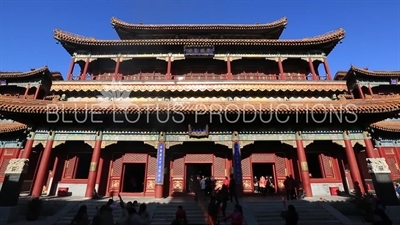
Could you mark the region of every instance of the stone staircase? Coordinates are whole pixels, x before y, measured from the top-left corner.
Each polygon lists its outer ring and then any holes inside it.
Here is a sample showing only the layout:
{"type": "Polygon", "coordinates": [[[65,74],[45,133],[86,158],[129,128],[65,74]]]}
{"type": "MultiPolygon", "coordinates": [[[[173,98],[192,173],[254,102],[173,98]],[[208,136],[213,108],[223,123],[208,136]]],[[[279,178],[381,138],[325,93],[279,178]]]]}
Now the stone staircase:
{"type": "Polygon", "coordinates": [[[155,210],[150,223],[152,225],[170,225],[175,218],[175,214],[180,204],[186,212],[189,224],[199,224],[203,225],[206,221],[206,218],[201,205],[200,205],[195,202],[188,199],[188,202],[184,203],[176,203],[172,202],[164,204],[158,204],[155,210]]]}
{"type": "MultiPolygon", "coordinates": [[[[96,207],[100,208],[101,206],[105,205],[106,201],[82,201],[84,202],[77,203],[75,206],[59,219],[57,221],[54,225],[69,225],[77,212],[79,209],[81,205],[86,205],[88,214],[90,220],[93,220],[93,218],[97,212],[97,211],[96,207]]],[[[120,217],[122,213],[122,209],[121,209],[118,204],[118,207],[114,208],[113,211],[114,222],[116,222],[120,217]]],[[[157,203],[151,202],[143,202],[147,204],[147,208],[150,214],[156,207],[157,203]]]]}
{"type": "MultiPolygon", "coordinates": [[[[320,206],[318,202],[298,201],[287,202],[287,205],[291,204],[295,206],[297,211],[299,214],[299,221],[298,225],[341,225],[342,223],[334,216],[330,213],[320,206]]],[[[259,201],[260,202],[247,202],[246,204],[248,208],[252,211],[259,225],[279,225],[284,224],[284,220],[279,216],[283,210],[283,203],[280,201],[267,201],[263,202],[259,201]]]]}
{"type": "MultiPolygon", "coordinates": [[[[207,220],[207,210],[208,202],[205,203],[201,202],[202,203],[190,202],[191,199],[184,203],[176,203],[172,202],[165,204],[158,204],[156,208],[151,221],[150,225],[170,225],[175,217],[175,213],[179,205],[183,205],[182,206],[186,212],[189,224],[201,225],[210,223],[207,220]]],[[[233,212],[234,204],[228,202],[226,213],[228,215],[233,212]]],[[[218,219],[222,221],[223,217],[221,214],[218,219]]],[[[244,221],[243,225],[246,225],[246,222],[244,221]]],[[[223,221],[221,224],[225,224],[223,221]]],[[[226,224],[230,224],[228,221],[226,224]]]]}

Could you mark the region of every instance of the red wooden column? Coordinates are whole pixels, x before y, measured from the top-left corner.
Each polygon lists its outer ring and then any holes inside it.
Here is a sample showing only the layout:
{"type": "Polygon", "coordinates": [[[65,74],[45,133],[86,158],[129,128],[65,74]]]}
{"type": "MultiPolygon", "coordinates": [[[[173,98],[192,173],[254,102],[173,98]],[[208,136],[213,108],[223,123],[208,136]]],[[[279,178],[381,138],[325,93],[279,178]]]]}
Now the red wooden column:
{"type": "Polygon", "coordinates": [[[371,96],[372,99],[373,97],[373,92],[370,84],[368,84],[368,89],[369,93],[371,96]]]}
{"type": "Polygon", "coordinates": [[[40,197],[42,193],[42,190],[45,179],[47,174],[49,161],[50,161],[50,158],[53,146],[54,139],[55,133],[54,131],[49,131],[49,136],[45,146],[37,173],[36,179],[35,179],[33,188],[32,193],[32,197],[40,197]]]}
{"type": "Polygon", "coordinates": [[[28,135],[27,136],[27,140],[25,144],[24,150],[21,156],[21,158],[25,158],[29,159],[32,152],[33,145],[34,141],[35,133],[34,131],[30,131],[28,135]]]}
{"type": "Polygon", "coordinates": [[[80,80],[86,80],[86,76],[88,69],[90,61],[90,57],[89,56],[86,60],[84,68],[82,73],[81,76],[82,79],[80,80]]]}
{"type": "Polygon", "coordinates": [[[38,85],[36,88],[36,93],[35,91],[34,99],[37,99],[41,86],[42,85],[38,85]]]}
{"type": "Polygon", "coordinates": [[[332,80],[332,76],[330,70],[327,59],[325,56],[323,59],[323,63],[324,67],[327,77],[328,80],[332,80]]]}
{"type": "Polygon", "coordinates": [[[72,78],[73,74],[72,74],[74,69],[75,63],[75,57],[72,57],[69,69],[67,75],[67,79],[68,81],[72,80],[72,78]]]}
{"type": "Polygon", "coordinates": [[[284,80],[286,79],[285,76],[283,68],[282,58],[280,57],[278,57],[278,65],[280,76],[280,80],[284,80]]]}
{"type": "Polygon", "coordinates": [[[349,131],[345,131],[344,130],[343,135],[345,146],[345,151],[350,170],[350,174],[353,181],[354,182],[358,182],[362,194],[365,193],[365,189],[363,183],[364,183],[361,177],[361,174],[358,166],[356,157],[354,151],[353,146],[349,137],[348,132],[349,131]]]}
{"type": "Polygon", "coordinates": [[[93,194],[96,182],[97,177],[98,165],[100,158],[101,151],[102,137],[102,131],[98,131],[96,135],[96,137],[93,151],[90,166],[88,180],[85,196],[86,197],[93,197],[93,194]]]}
{"type": "Polygon", "coordinates": [[[303,141],[301,137],[301,133],[300,132],[296,132],[296,138],[297,154],[300,166],[300,175],[301,173],[302,184],[303,188],[306,193],[306,197],[313,197],[312,192],[309,174],[308,164],[307,161],[305,151],[303,144],[303,141]]]}
{"type": "Polygon", "coordinates": [[[361,98],[364,99],[365,99],[365,96],[363,92],[360,84],[357,84],[357,88],[359,92],[361,98]]]}
{"type": "Polygon", "coordinates": [[[374,150],[374,149],[371,138],[368,132],[369,131],[363,131],[363,134],[365,146],[365,150],[367,158],[375,158],[379,157],[378,154],[378,152],[374,150]]]}
{"type": "Polygon", "coordinates": [[[227,58],[226,56],[227,68],[227,76],[228,80],[233,80],[233,78],[231,70],[231,61],[229,55],[227,58]]]}
{"type": "Polygon", "coordinates": [[[318,78],[315,71],[313,64],[313,61],[311,57],[309,57],[308,60],[310,70],[312,74],[312,80],[318,80],[318,78]]]}
{"type": "Polygon", "coordinates": [[[163,186],[164,182],[164,178],[165,172],[164,174],[165,160],[165,152],[166,148],[165,141],[166,141],[164,132],[160,132],[159,139],[159,141],[157,149],[157,161],[155,175],[155,198],[162,198],[163,196],[163,191],[164,187],[163,186]]]}
{"type": "Polygon", "coordinates": [[[120,57],[117,57],[116,62],[116,64],[114,74],[114,80],[117,81],[118,79],[119,70],[120,66],[120,57]]]}
{"type": "Polygon", "coordinates": [[[30,84],[27,84],[26,87],[26,89],[24,93],[24,98],[25,100],[27,96],[30,88],[30,84]]]}
{"type": "Polygon", "coordinates": [[[172,62],[171,56],[168,56],[167,63],[167,72],[166,76],[167,75],[166,79],[169,80],[171,80],[172,76],[171,74],[172,62]]]}

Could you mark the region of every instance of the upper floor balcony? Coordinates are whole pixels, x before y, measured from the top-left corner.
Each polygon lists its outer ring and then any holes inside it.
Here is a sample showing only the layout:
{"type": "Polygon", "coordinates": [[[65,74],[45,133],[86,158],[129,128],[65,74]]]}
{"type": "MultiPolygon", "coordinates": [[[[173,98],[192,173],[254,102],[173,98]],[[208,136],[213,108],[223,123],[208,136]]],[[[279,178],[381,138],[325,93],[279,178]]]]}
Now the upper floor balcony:
{"type": "Polygon", "coordinates": [[[109,73],[104,73],[93,75],[89,74],[84,77],[81,75],[73,75],[72,80],[80,81],[85,80],[108,81],[114,80],[117,81],[168,81],[172,80],[183,81],[187,80],[190,81],[195,81],[197,80],[202,81],[225,80],[265,80],[269,81],[276,80],[296,80],[300,81],[313,80],[328,80],[328,75],[320,75],[316,76],[317,79],[310,74],[293,73],[273,74],[268,74],[260,72],[244,72],[236,74],[231,74],[199,73],[192,73],[177,75],[170,75],[153,72],[154,73],[143,73],[128,75],[109,73]]]}

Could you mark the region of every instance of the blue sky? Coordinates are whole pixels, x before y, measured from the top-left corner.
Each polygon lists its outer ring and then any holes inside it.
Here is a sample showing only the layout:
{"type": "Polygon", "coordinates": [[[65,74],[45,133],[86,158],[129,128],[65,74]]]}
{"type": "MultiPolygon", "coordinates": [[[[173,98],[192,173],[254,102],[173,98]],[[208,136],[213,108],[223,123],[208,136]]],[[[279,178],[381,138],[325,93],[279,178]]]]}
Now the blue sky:
{"type": "Polygon", "coordinates": [[[346,37],[341,44],[336,47],[328,59],[333,74],[338,70],[347,70],[351,64],[361,67],[367,67],[371,70],[400,70],[400,0],[394,0],[347,1],[335,0],[308,1],[304,0],[290,1],[254,1],[250,0],[236,1],[216,0],[156,1],[132,0],[128,1],[112,0],[95,1],[91,0],[49,0],[36,1],[0,0],[0,71],[24,71],[46,65],[53,71],[60,71],[64,76],[67,72],[70,61],[70,56],[53,38],[53,30],[57,28],[74,33],[99,39],[118,39],[116,32],[112,28],[110,21],[112,15],[127,22],[137,23],[142,22],[147,24],[156,23],[257,23],[264,23],[276,20],[284,16],[288,17],[288,26],[280,38],[290,39],[316,36],[343,27],[346,31],[346,37]]]}

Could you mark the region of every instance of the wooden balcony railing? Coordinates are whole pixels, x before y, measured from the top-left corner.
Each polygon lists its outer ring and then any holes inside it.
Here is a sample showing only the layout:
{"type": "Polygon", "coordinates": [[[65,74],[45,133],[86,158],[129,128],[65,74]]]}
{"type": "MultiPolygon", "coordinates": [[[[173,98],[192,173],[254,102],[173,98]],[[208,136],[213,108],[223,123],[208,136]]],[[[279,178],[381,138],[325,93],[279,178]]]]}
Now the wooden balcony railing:
{"type": "MultiPolygon", "coordinates": [[[[173,80],[179,80],[177,81],[186,80],[229,80],[230,76],[226,74],[202,73],[191,73],[179,75],[171,75],[169,80],[165,74],[152,72],[154,73],[142,73],[131,75],[126,75],[120,74],[108,73],[93,75],[88,75],[83,79],[83,76],[79,76],[73,75],[71,79],[77,81],[81,80],[88,80],[109,81],[113,80],[130,81],[150,81],[173,80]]],[[[233,74],[231,79],[234,80],[281,80],[281,76],[278,74],[252,73],[246,73],[244,72],[239,74],[233,74]]],[[[303,74],[295,73],[284,73],[285,80],[299,81],[302,80],[312,80],[312,76],[303,74]]],[[[319,75],[321,76],[317,76],[317,80],[327,80],[327,76],[319,75]]]]}

